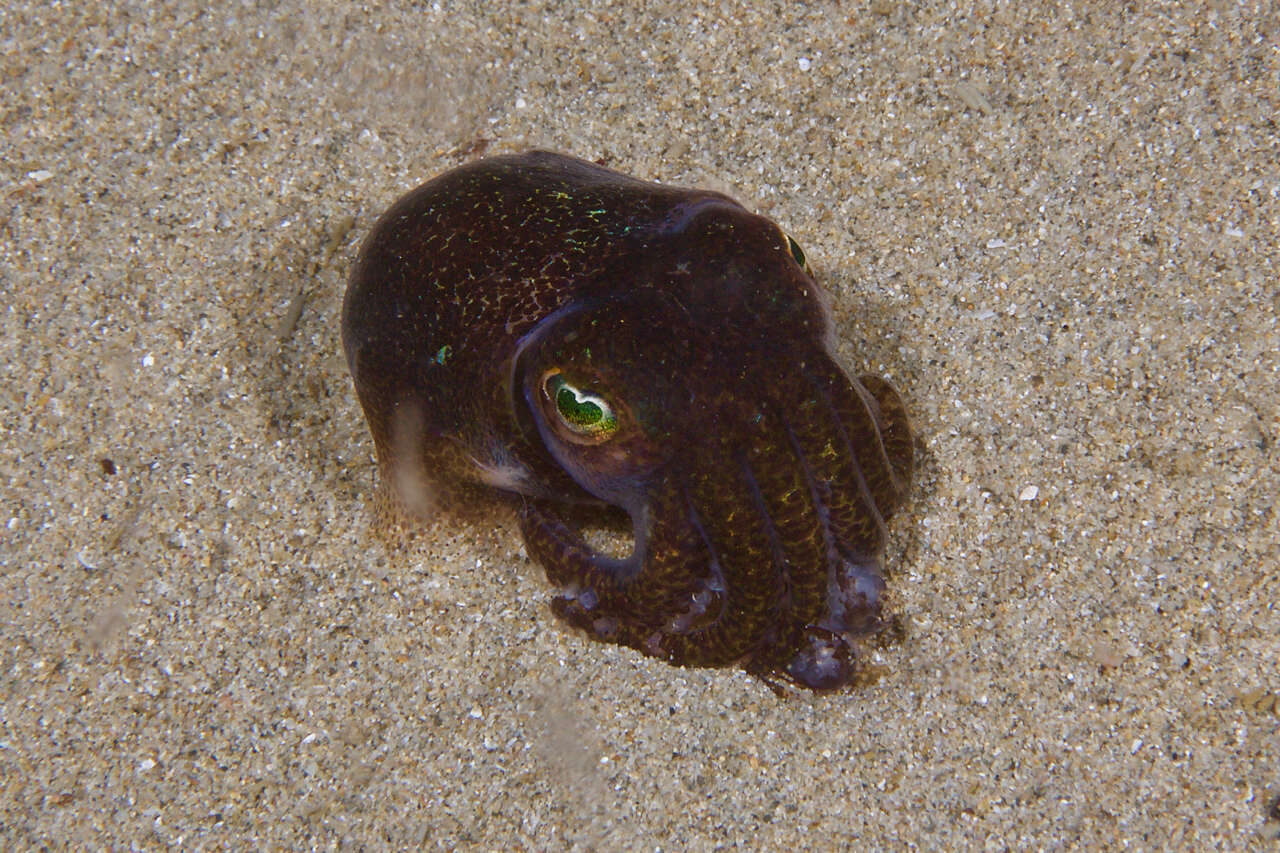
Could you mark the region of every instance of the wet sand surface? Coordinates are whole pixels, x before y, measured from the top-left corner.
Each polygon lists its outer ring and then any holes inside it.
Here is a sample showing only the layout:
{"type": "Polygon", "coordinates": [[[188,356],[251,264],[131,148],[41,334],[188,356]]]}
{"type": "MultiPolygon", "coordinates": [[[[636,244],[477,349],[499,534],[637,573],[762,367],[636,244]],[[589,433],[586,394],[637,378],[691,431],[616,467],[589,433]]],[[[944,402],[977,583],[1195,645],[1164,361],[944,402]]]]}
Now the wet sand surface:
{"type": "Polygon", "coordinates": [[[1275,849],[1280,791],[1280,450],[1280,14],[1274,4],[1148,7],[1035,4],[974,10],[876,1],[869,5],[652,3],[400,4],[11,4],[0,14],[4,142],[0,197],[0,413],[3,545],[0,558],[0,834],[4,847],[696,850],[874,848],[1275,849]],[[403,191],[462,161],[538,147],[568,152],[644,178],[723,190],[782,224],[801,242],[831,298],[840,358],[852,369],[889,375],[909,402],[921,460],[909,505],[895,522],[888,584],[905,636],[868,657],[872,682],[835,695],[779,695],[738,670],[682,670],[569,632],[550,615],[542,570],[527,559],[510,510],[437,517],[408,535],[379,529],[373,449],[340,351],[338,313],[353,255],[376,215],[403,191]]]}

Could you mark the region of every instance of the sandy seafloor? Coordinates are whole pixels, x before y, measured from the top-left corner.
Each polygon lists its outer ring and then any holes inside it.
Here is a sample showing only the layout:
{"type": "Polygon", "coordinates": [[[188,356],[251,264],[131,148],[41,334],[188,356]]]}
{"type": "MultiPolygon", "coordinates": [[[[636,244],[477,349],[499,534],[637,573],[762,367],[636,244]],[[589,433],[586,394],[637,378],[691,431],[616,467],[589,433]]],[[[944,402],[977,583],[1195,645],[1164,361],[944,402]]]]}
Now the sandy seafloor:
{"type": "Polygon", "coordinates": [[[0,567],[0,847],[35,848],[646,850],[783,849],[1277,849],[1280,786],[1280,327],[1280,12],[1274,4],[919,5],[624,3],[14,3],[0,10],[4,138],[0,198],[2,509],[0,567]],[[436,518],[412,538],[378,531],[373,450],[339,349],[339,308],[353,254],[376,215],[405,189],[470,158],[535,146],[573,153],[649,179],[723,189],[794,233],[831,295],[841,359],[897,382],[916,422],[921,460],[911,503],[894,524],[889,583],[906,636],[869,657],[874,682],[840,694],[782,697],[738,670],[682,670],[569,632],[551,618],[542,570],[527,559],[511,513],[436,518]]]}

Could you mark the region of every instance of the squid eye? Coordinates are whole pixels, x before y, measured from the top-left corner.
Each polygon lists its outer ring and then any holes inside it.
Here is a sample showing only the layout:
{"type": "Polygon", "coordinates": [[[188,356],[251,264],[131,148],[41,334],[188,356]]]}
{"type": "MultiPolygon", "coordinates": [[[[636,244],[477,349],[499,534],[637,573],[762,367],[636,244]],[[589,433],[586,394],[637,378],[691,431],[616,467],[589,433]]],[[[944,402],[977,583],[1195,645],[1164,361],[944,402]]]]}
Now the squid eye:
{"type": "Polygon", "coordinates": [[[789,235],[785,235],[790,252],[799,266],[806,271],[809,270],[805,254],[799,244],[789,235]]]}
{"type": "Polygon", "coordinates": [[[603,441],[610,437],[618,428],[617,418],[611,405],[600,396],[572,385],[565,380],[562,374],[552,370],[543,379],[543,389],[548,399],[554,402],[557,414],[565,427],[574,434],[590,441],[603,441]]]}

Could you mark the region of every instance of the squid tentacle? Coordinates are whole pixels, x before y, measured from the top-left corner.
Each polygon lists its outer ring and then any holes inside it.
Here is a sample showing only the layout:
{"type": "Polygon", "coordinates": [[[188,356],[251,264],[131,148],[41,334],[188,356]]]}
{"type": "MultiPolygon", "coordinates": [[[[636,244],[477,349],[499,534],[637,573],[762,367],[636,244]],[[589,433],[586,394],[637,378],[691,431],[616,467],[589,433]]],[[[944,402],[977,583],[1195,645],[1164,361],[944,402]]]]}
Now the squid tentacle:
{"type": "Polygon", "coordinates": [[[702,547],[722,574],[722,590],[717,591],[713,609],[683,632],[652,630],[632,644],[650,653],[688,665],[722,665],[752,658],[765,643],[778,619],[780,585],[767,518],[763,520],[750,496],[750,471],[738,455],[726,448],[703,448],[696,468],[687,474],[690,521],[703,540],[702,547]]]}
{"type": "Polygon", "coordinates": [[[882,441],[873,398],[847,377],[830,359],[813,362],[808,374],[828,410],[827,422],[816,434],[838,436],[842,446],[834,447],[832,491],[837,494],[857,494],[861,499],[861,509],[849,507],[847,512],[832,519],[842,546],[861,559],[881,553],[887,539],[887,526],[881,504],[896,499],[898,485],[882,441]]]}
{"type": "Polygon", "coordinates": [[[882,514],[887,521],[903,501],[912,478],[914,449],[910,426],[910,420],[900,395],[888,381],[872,374],[865,374],[859,377],[859,381],[873,397],[877,404],[880,416],[882,442],[896,479],[896,489],[891,499],[883,501],[882,514]]]}
{"type": "MultiPolygon", "coordinates": [[[[707,573],[700,537],[680,511],[670,505],[665,492],[679,490],[661,490],[635,524],[635,546],[632,554],[622,559],[601,554],[585,542],[580,534],[556,513],[553,505],[534,499],[526,500],[520,514],[521,527],[530,556],[544,567],[549,581],[563,589],[562,595],[553,602],[558,615],[578,626],[610,637],[618,634],[622,621],[656,625],[678,608],[681,595],[690,584],[707,573]]],[[[668,496],[683,501],[683,496],[677,493],[668,496]]]]}
{"type": "Polygon", "coordinates": [[[835,555],[829,528],[829,515],[824,497],[812,487],[812,475],[808,461],[791,440],[792,433],[791,420],[796,416],[803,417],[809,399],[774,406],[767,423],[771,426],[767,439],[751,449],[754,455],[752,468],[760,474],[753,495],[762,517],[767,519],[779,543],[779,563],[786,586],[785,617],[779,626],[774,645],[780,650],[792,649],[806,626],[819,620],[825,615],[831,588],[831,571],[821,571],[820,567],[831,566],[835,555]]]}

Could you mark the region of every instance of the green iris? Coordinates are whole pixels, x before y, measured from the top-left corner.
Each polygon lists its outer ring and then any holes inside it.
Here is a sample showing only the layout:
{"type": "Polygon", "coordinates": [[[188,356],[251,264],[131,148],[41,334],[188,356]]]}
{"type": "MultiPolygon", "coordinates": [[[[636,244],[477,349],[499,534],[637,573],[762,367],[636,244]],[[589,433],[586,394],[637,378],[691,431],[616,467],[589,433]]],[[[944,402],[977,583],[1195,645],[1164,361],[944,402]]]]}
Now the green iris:
{"type": "Polygon", "coordinates": [[[617,418],[611,406],[600,396],[572,385],[565,381],[562,374],[552,372],[544,381],[544,387],[548,396],[554,400],[557,412],[565,426],[573,432],[588,438],[606,438],[618,428],[617,418]]]}

